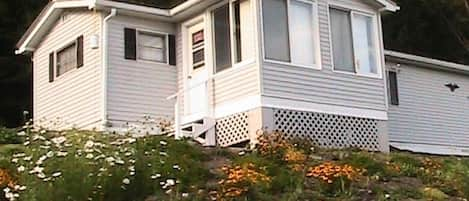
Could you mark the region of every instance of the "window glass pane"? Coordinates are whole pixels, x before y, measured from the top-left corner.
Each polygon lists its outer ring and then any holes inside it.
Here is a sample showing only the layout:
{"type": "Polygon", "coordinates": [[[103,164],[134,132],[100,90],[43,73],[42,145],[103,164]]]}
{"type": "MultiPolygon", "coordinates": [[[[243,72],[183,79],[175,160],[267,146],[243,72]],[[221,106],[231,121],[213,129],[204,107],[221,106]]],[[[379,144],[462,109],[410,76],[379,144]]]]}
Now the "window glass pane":
{"type": "Polygon", "coordinates": [[[64,74],[64,73],[73,69],[76,68],[77,61],[76,60],[77,56],[76,51],[76,45],[75,43],[65,48],[57,53],[57,76],[64,74]]]}
{"type": "Polygon", "coordinates": [[[313,12],[311,4],[298,1],[292,0],[290,6],[290,22],[291,52],[291,57],[292,63],[310,66],[315,64],[315,60],[314,45],[313,22],[313,12]]]}
{"type": "Polygon", "coordinates": [[[290,52],[288,27],[287,16],[287,5],[285,0],[263,0],[262,7],[263,21],[264,43],[265,55],[266,59],[278,60],[281,61],[290,62],[290,52]]]}
{"type": "Polygon", "coordinates": [[[166,61],[166,47],[165,36],[163,35],[149,33],[143,32],[139,32],[138,37],[138,51],[137,49],[139,59],[151,61],[153,61],[165,63],[166,61]]]}
{"type": "Polygon", "coordinates": [[[397,72],[389,71],[388,77],[389,81],[389,86],[390,94],[389,92],[390,97],[390,101],[392,105],[399,105],[398,88],[397,72]]]}
{"type": "Polygon", "coordinates": [[[357,60],[357,68],[360,73],[368,74],[372,73],[373,74],[377,74],[376,52],[374,36],[373,28],[372,23],[372,18],[370,17],[358,14],[353,14],[353,32],[354,44],[355,56],[357,60]]]}
{"type": "Polygon", "coordinates": [[[350,16],[349,12],[331,8],[330,13],[332,43],[333,53],[334,69],[336,70],[350,72],[355,72],[353,50],[353,46],[351,26],[350,16]]]}
{"type": "Polygon", "coordinates": [[[231,67],[231,47],[230,26],[229,9],[229,5],[225,5],[215,10],[213,15],[214,19],[215,38],[215,42],[216,68],[216,72],[219,72],[228,68],[231,67]]]}

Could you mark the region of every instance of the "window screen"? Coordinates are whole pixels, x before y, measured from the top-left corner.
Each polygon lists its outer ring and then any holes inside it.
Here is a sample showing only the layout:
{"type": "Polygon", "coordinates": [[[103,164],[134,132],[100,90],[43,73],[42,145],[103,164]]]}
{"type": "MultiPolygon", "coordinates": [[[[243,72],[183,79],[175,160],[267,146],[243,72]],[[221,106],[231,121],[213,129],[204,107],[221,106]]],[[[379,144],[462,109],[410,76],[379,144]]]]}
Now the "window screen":
{"type": "Polygon", "coordinates": [[[365,74],[376,74],[377,72],[376,52],[373,28],[372,24],[373,21],[371,17],[358,14],[353,14],[353,36],[354,42],[355,56],[357,60],[357,69],[360,73],[365,74]]]}
{"type": "Polygon", "coordinates": [[[314,42],[313,25],[313,10],[311,4],[295,0],[291,0],[289,13],[290,17],[290,25],[291,57],[292,63],[303,65],[311,66],[315,64],[314,42]]]}
{"type": "Polygon", "coordinates": [[[355,72],[354,60],[353,49],[353,43],[351,25],[350,13],[347,11],[343,11],[338,9],[330,8],[330,15],[332,43],[333,54],[334,68],[336,70],[350,72],[355,72]]]}
{"type": "Polygon", "coordinates": [[[231,55],[231,44],[230,29],[229,4],[221,7],[215,10],[213,15],[214,19],[215,45],[216,68],[216,72],[219,72],[231,67],[232,60],[231,55]]]}
{"type": "Polygon", "coordinates": [[[390,101],[392,105],[399,105],[398,88],[398,86],[397,73],[393,71],[389,71],[388,76],[389,82],[389,86],[390,94],[389,92],[390,97],[390,101]]]}
{"type": "Polygon", "coordinates": [[[166,63],[166,45],[165,38],[167,38],[163,35],[151,33],[143,32],[139,32],[138,35],[138,58],[142,60],[153,61],[159,62],[166,63]]]}
{"type": "Polygon", "coordinates": [[[61,50],[57,53],[57,76],[63,75],[65,73],[77,67],[77,60],[76,43],[74,43],[61,50]]]}
{"type": "Polygon", "coordinates": [[[262,3],[263,27],[264,37],[265,55],[266,59],[269,59],[281,61],[290,62],[290,52],[288,23],[287,10],[287,4],[285,0],[263,0],[262,3]]]}

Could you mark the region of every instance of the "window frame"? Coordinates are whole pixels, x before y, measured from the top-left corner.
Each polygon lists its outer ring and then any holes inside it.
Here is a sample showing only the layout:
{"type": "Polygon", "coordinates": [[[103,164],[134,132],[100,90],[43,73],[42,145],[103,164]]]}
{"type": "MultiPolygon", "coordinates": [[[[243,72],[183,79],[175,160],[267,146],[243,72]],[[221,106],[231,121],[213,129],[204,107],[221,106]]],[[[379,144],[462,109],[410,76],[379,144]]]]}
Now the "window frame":
{"type": "MultiPolygon", "coordinates": [[[[242,0],[224,0],[207,9],[208,16],[208,20],[206,22],[210,28],[208,31],[210,36],[209,40],[210,42],[209,46],[211,47],[211,56],[212,68],[213,75],[223,74],[231,70],[252,64],[252,63],[256,62],[256,56],[237,62],[237,51],[236,49],[237,45],[235,39],[236,39],[235,14],[235,10],[233,4],[234,3],[242,0]],[[230,44],[231,48],[230,52],[231,58],[231,66],[221,71],[217,71],[216,61],[215,24],[214,15],[214,11],[226,5],[228,4],[229,10],[230,34],[230,44]]],[[[254,18],[256,14],[254,13],[253,0],[248,0],[250,9],[254,18]]],[[[252,33],[252,36],[255,40],[256,36],[256,33],[252,33]]],[[[254,22],[252,26],[256,26],[254,22]]],[[[255,47],[252,51],[256,51],[255,47]]]]}
{"type": "Polygon", "coordinates": [[[135,61],[139,62],[148,63],[161,64],[170,65],[169,62],[169,33],[165,32],[158,31],[152,30],[147,29],[135,28],[136,32],[136,59],[135,61]],[[152,60],[142,59],[140,58],[139,43],[139,39],[140,33],[146,33],[149,35],[159,35],[164,37],[164,42],[165,46],[164,50],[165,54],[165,62],[158,61],[152,60]]]}
{"type": "Polygon", "coordinates": [[[388,106],[391,106],[398,107],[400,104],[399,82],[398,77],[399,70],[389,69],[390,70],[386,70],[386,75],[387,81],[386,79],[387,87],[388,102],[388,106]],[[391,89],[392,89],[391,77],[390,74],[393,73],[395,74],[395,96],[396,94],[395,100],[396,102],[393,101],[393,93],[391,89]]]}
{"type": "Polygon", "coordinates": [[[78,65],[77,64],[78,59],[77,55],[78,51],[78,46],[76,38],[75,40],[67,43],[54,51],[54,76],[57,80],[60,77],[62,77],[70,72],[71,72],[76,69],[77,69],[78,65]],[[58,60],[58,54],[62,51],[68,48],[73,45],[74,47],[75,58],[74,67],[63,73],[59,75],[58,60]]]}
{"type": "Polygon", "coordinates": [[[298,67],[310,69],[321,70],[322,68],[321,48],[320,47],[319,25],[318,4],[317,0],[286,0],[287,12],[287,19],[288,39],[290,55],[290,62],[281,61],[270,59],[266,57],[265,44],[266,43],[265,38],[263,11],[263,4],[265,0],[261,0],[259,5],[260,15],[259,14],[260,20],[261,39],[262,43],[261,47],[262,53],[262,58],[264,62],[268,63],[284,65],[295,67],[298,67]],[[290,23],[291,25],[292,21],[290,14],[290,7],[291,1],[297,1],[303,3],[310,4],[312,12],[312,26],[313,40],[314,44],[313,45],[314,51],[315,63],[314,65],[308,65],[298,64],[293,62],[291,57],[292,41],[290,23]]]}
{"type": "Polygon", "coordinates": [[[383,64],[381,52],[382,52],[381,45],[381,38],[379,34],[380,30],[378,26],[379,22],[378,18],[378,14],[373,11],[349,5],[344,5],[339,3],[335,3],[329,2],[327,11],[328,15],[329,35],[330,55],[332,70],[335,73],[339,73],[343,74],[354,75],[364,77],[382,79],[383,77],[383,64]],[[351,26],[353,54],[354,59],[353,63],[355,72],[350,72],[338,70],[335,69],[334,58],[334,54],[332,36],[332,27],[331,22],[330,9],[336,9],[348,12],[348,16],[350,20],[351,26]],[[372,73],[361,73],[357,67],[356,62],[357,58],[355,51],[355,40],[353,36],[354,25],[354,20],[353,18],[354,14],[370,17],[372,21],[373,38],[375,45],[376,70],[377,70],[376,74],[372,73]]]}

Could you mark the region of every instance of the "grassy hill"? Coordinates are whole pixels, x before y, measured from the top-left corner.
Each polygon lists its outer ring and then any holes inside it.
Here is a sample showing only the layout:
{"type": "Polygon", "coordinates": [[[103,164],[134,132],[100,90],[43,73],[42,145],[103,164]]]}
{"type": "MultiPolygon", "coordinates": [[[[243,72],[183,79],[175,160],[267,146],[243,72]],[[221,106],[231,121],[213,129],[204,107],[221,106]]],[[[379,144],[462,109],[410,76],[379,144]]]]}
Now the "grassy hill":
{"type": "Polygon", "coordinates": [[[19,132],[19,144],[0,145],[0,186],[7,197],[0,200],[51,201],[73,200],[78,201],[91,200],[114,201],[195,200],[325,200],[467,200],[469,196],[469,158],[430,156],[399,152],[389,154],[373,153],[357,150],[330,150],[316,148],[304,143],[289,142],[281,139],[279,134],[263,135],[255,151],[214,148],[203,148],[190,141],[176,141],[170,138],[158,136],[151,136],[143,138],[110,135],[94,132],[69,131],[55,132],[41,130],[36,132],[19,132]]]}

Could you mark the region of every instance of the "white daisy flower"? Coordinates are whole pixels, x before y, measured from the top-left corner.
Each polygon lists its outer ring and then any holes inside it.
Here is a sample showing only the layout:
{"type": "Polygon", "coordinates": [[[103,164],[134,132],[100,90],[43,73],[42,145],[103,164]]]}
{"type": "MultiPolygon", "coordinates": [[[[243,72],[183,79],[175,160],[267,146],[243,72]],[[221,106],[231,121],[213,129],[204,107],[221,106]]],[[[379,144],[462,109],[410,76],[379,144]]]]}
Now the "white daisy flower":
{"type": "Polygon", "coordinates": [[[128,178],[124,178],[122,182],[124,182],[122,183],[127,185],[130,184],[130,180],[128,178]]]}
{"type": "Polygon", "coordinates": [[[58,177],[62,175],[62,173],[60,172],[56,172],[51,175],[54,177],[58,177]]]}
{"type": "Polygon", "coordinates": [[[16,169],[18,170],[16,171],[21,172],[25,171],[26,168],[23,166],[21,166],[16,169]]]}

